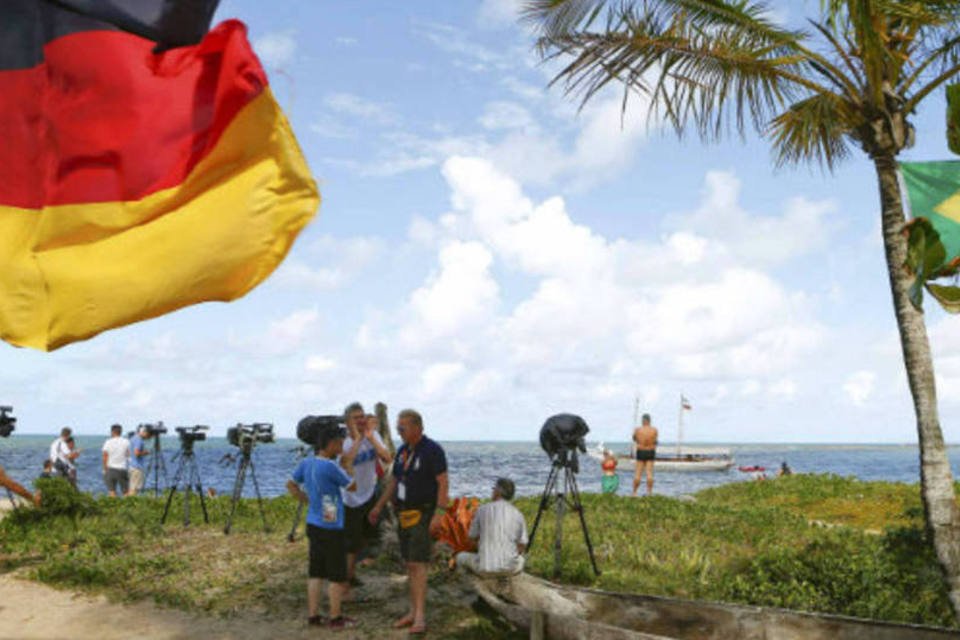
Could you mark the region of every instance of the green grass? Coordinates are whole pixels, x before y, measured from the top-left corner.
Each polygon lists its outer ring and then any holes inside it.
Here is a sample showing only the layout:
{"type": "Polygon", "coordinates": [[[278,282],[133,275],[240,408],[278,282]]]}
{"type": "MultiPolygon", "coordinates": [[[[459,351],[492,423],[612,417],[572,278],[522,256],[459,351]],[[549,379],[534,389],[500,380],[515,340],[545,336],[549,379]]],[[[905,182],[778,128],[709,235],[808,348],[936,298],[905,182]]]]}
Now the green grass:
{"type": "MultiPolygon", "coordinates": [[[[831,476],[795,476],[762,483],[747,482],[701,491],[693,502],[660,497],[637,499],[589,494],[582,497],[602,576],[592,574],[577,516],[569,512],[564,523],[562,581],[609,590],[748,603],[947,626],[954,623],[940,574],[922,526],[918,486],[863,482],[831,476]]],[[[100,592],[119,600],[150,599],[170,607],[228,616],[244,610],[284,619],[303,615],[306,545],[285,542],[296,504],[286,496],[265,501],[270,534],[263,533],[255,501],[241,501],[231,536],[221,533],[230,500],[224,496],[208,502],[212,524],[202,524],[199,504],[192,509],[193,526],[182,527],[182,497],[176,495],[167,526],[158,524],[164,501],[147,497],[121,500],[83,498],[61,486],[44,487],[46,507],[39,511],[23,510],[0,521],[0,570],[21,569],[49,584],[100,592]]],[[[509,637],[506,626],[470,610],[468,598],[449,576],[438,570],[431,579],[433,626],[447,638],[509,637]]],[[[389,619],[404,603],[403,585],[389,582],[385,574],[402,571],[396,557],[387,553],[367,575],[384,575],[384,594],[357,615],[389,619]]],[[[555,516],[551,511],[542,521],[527,564],[533,574],[552,576],[555,516]]],[[[531,523],[539,502],[530,498],[516,501],[531,523]]]]}
{"type": "MultiPolygon", "coordinates": [[[[954,622],[940,574],[919,517],[919,495],[917,486],[862,482],[830,476],[795,476],[767,482],[745,482],[702,491],[690,502],[661,497],[639,499],[596,495],[583,495],[589,529],[602,575],[594,577],[577,517],[568,513],[563,528],[563,566],[560,581],[614,591],[637,592],[687,598],[729,601],[908,622],[952,626],[954,622]],[[811,521],[844,526],[826,527],[811,521]]],[[[528,560],[529,572],[552,578],[555,518],[551,512],[542,522],[528,560]]],[[[539,501],[525,498],[516,502],[531,523],[539,501]]]]}

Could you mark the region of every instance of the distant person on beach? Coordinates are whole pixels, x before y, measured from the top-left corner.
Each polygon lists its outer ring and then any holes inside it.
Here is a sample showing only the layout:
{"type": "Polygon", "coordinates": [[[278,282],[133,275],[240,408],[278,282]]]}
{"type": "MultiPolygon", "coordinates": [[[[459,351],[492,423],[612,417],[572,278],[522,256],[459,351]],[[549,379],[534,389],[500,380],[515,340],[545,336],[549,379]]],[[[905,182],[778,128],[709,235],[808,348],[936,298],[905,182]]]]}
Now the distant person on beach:
{"type": "Polygon", "coordinates": [[[76,448],[76,441],[72,435],[66,439],[67,451],[66,457],[67,473],[67,478],[76,490],[78,487],[77,468],[76,461],[82,451],[76,448]]]}
{"type": "Polygon", "coordinates": [[[793,474],[792,470],[789,466],[786,461],[783,461],[777,473],[777,477],[788,476],[793,474]]]}
{"type": "Polygon", "coordinates": [[[141,427],[138,431],[130,440],[130,455],[128,461],[129,465],[128,478],[128,496],[136,496],[139,491],[143,488],[145,481],[145,475],[146,459],[150,452],[147,446],[146,441],[150,439],[151,435],[148,429],[141,427]]]}
{"type": "Polygon", "coordinates": [[[491,502],[481,505],[474,514],[468,534],[471,539],[478,541],[478,553],[462,552],[456,555],[457,565],[478,574],[515,574],[521,572],[524,566],[524,553],[528,540],[525,520],[519,510],[510,503],[515,493],[515,484],[507,478],[498,478],[494,485],[491,502]]]}
{"type": "Polygon", "coordinates": [[[386,489],[370,513],[371,522],[377,522],[384,505],[394,497],[398,518],[400,549],[407,568],[411,607],[409,613],[395,622],[394,629],[408,628],[408,633],[421,634],[426,632],[426,613],[427,571],[432,558],[433,535],[439,528],[443,513],[448,507],[448,480],[446,456],[442,447],[423,433],[423,420],[418,412],[407,408],[398,415],[397,430],[403,442],[396,455],[391,478],[386,489]]]}
{"type": "Polygon", "coordinates": [[[346,540],[347,558],[347,578],[351,587],[360,586],[360,582],[355,576],[357,557],[375,534],[376,527],[369,520],[369,513],[377,499],[376,490],[378,485],[377,468],[377,461],[381,460],[388,464],[391,460],[391,456],[368,419],[361,404],[355,402],[346,407],[344,415],[348,434],[343,446],[344,451],[352,451],[353,476],[356,486],[354,491],[343,491],[343,501],[345,509],[344,531],[346,540]]]}
{"type": "Polygon", "coordinates": [[[609,449],[605,449],[603,453],[604,457],[601,463],[602,474],[601,481],[602,494],[615,494],[619,487],[620,478],[617,472],[617,467],[618,463],[615,454],[609,449]]]}
{"type": "Polygon", "coordinates": [[[129,492],[128,463],[130,455],[130,443],[122,434],[123,429],[121,425],[115,423],[111,428],[111,437],[104,442],[102,449],[102,461],[104,482],[110,497],[124,496],[129,492]]]}
{"type": "Polygon", "coordinates": [[[314,456],[301,460],[287,483],[287,489],[292,496],[308,506],[306,519],[309,544],[309,558],[307,591],[308,601],[308,624],[312,626],[324,626],[332,630],[341,630],[357,626],[357,620],[342,615],[341,606],[343,596],[348,592],[346,545],[344,530],[344,506],[341,489],[354,490],[356,485],[351,476],[352,464],[349,456],[342,456],[340,465],[335,462],[343,451],[346,429],[333,425],[321,433],[314,456]],[[329,618],[319,615],[322,579],[328,580],[329,618]]]}
{"type": "Polygon", "coordinates": [[[43,462],[42,471],[38,479],[49,479],[55,477],[55,473],[53,463],[49,458],[45,458],[43,462]]]}
{"type": "Polygon", "coordinates": [[[636,496],[641,482],[642,475],[646,473],[646,492],[648,496],[652,494],[654,482],[654,464],[658,439],[658,430],[651,425],[651,416],[645,413],[642,417],[642,424],[634,430],[633,436],[635,455],[635,471],[633,483],[633,496],[636,496]]]}
{"type": "Polygon", "coordinates": [[[67,478],[69,473],[68,454],[67,439],[71,437],[72,431],[70,427],[63,427],[60,432],[60,436],[54,440],[50,447],[50,451],[49,458],[56,472],[62,477],[67,478]]]}

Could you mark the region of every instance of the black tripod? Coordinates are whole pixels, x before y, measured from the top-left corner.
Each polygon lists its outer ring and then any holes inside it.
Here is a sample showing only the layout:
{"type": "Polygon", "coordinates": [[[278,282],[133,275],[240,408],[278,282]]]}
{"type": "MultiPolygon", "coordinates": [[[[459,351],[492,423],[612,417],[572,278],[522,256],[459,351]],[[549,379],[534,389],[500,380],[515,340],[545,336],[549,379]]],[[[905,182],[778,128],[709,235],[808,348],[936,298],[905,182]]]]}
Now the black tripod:
{"type": "Polygon", "coordinates": [[[184,494],[184,526],[188,526],[190,522],[190,503],[191,493],[194,489],[199,497],[205,523],[209,523],[209,519],[204,496],[199,468],[195,458],[193,438],[181,436],[181,449],[174,457],[174,461],[179,455],[179,463],[169,490],[168,496],[160,524],[165,524],[174,494],[181,483],[184,494]]]}
{"type": "Polygon", "coordinates": [[[144,478],[148,484],[152,472],[153,478],[153,492],[155,497],[159,497],[160,493],[165,490],[168,484],[169,478],[162,451],[161,440],[161,434],[155,433],[153,437],[154,442],[153,450],[146,468],[144,478]],[[162,472],[163,484],[160,484],[160,475],[162,472]]]}
{"type": "Polygon", "coordinates": [[[548,508],[550,501],[554,502],[556,507],[556,521],[554,551],[554,577],[560,576],[563,521],[567,506],[578,514],[592,566],[596,575],[600,575],[583,510],[576,478],[578,467],[576,451],[569,452],[565,449],[554,455],[553,464],[544,489],[537,514],[529,536],[529,547],[532,547],[541,517],[548,508]],[[563,480],[558,479],[562,472],[563,480]]]}
{"type": "Polygon", "coordinates": [[[253,482],[264,532],[269,532],[266,520],[263,502],[256,475],[252,457],[253,439],[246,439],[241,442],[241,455],[233,490],[231,509],[226,522],[224,533],[229,535],[232,525],[232,521],[241,498],[248,468],[253,482]]]}
{"type": "MultiPolygon", "coordinates": [[[[297,500],[297,508],[290,532],[287,537],[289,542],[295,542],[296,538],[296,533],[302,518],[304,506],[303,502],[297,500]]],[[[309,455],[310,449],[305,446],[300,446],[291,450],[297,452],[296,462],[298,463],[309,455]]]]}

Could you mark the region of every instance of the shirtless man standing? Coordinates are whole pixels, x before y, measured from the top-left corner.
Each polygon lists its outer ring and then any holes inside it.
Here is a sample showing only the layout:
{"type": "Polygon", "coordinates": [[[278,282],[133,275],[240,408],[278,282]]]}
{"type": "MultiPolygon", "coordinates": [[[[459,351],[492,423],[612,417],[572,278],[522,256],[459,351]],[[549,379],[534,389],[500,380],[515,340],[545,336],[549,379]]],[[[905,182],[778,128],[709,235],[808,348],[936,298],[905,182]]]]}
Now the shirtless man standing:
{"type": "Polygon", "coordinates": [[[658,438],[658,430],[651,425],[651,419],[649,414],[643,414],[642,419],[642,424],[634,430],[633,439],[635,446],[635,472],[633,484],[633,496],[636,496],[644,469],[646,472],[647,495],[651,495],[654,483],[653,474],[654,463],[658,438]]]}

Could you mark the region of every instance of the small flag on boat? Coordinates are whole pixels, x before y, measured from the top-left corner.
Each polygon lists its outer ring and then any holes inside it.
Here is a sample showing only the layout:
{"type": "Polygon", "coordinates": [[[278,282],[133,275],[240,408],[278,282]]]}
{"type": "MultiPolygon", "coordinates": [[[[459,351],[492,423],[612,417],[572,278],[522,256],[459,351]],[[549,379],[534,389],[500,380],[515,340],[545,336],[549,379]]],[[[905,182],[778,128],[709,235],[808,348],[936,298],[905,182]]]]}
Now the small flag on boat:
{"type": "Polygon", "coordinates": [[[265,279],[284,258],[300,230],[314,217],[319,201],[318,189],[288,124],[270,90],[266,76],[247,39],[246,25],[232,19],[208,30],[219,0],[3,0],[0,5],[0,166],[0,338],[14,345],[49,350],[113,329],[205,301],[238,299],[265,279]]]}
{"type": "Polygon", "coordinates": [[[688,400],[683,396],[681,396],[681,405],[683,410],[692,410],[692,406],[688,400]]]}

